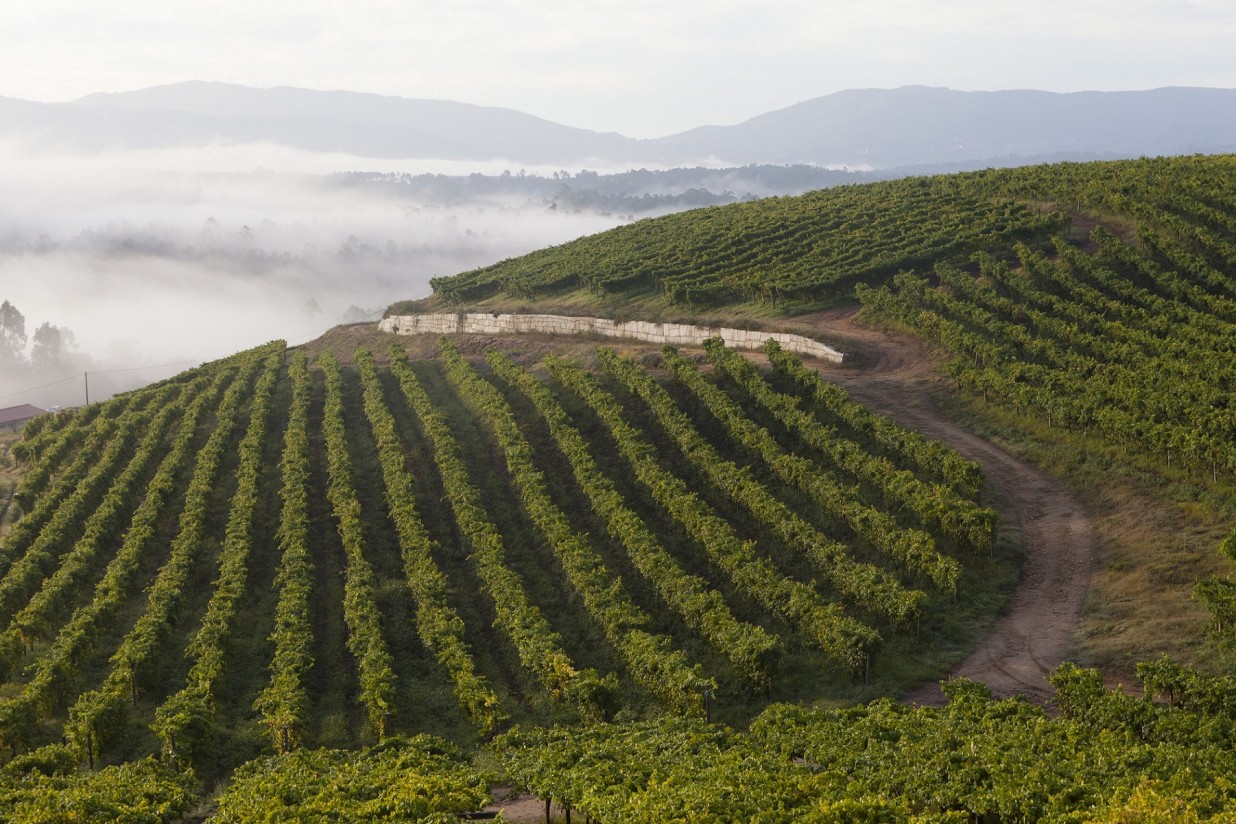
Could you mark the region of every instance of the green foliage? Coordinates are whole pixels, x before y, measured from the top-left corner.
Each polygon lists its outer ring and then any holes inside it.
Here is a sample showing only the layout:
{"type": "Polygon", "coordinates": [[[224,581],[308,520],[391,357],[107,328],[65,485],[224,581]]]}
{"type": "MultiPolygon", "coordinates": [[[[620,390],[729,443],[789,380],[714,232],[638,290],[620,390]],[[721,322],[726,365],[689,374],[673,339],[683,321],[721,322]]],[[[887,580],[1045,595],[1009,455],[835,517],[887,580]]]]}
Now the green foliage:
{"type": "Polygon", "coordinates": [[[483,807],[490,801],[486,778],[462,759],[457,750],[442,740],[423,735],[410,739],[392,738],[380,745],[358,751],[319,749],[301,749],[289,754],[259,759],[240,767],[219,799],[219,813],[213,820],[220,822],[362,822],[411,821],[448,823],[458,821],[458,813],[483,807]]]}
{"type": "MultiPolygon", "coordinates": [[[[550,696],[591,722],[617,710],[617,678],[590,670],[586,643],[567,654],[553,623],[578,621],[670,715],[662,720],[509,731],[494,746],[511,782],[603,821],[1185,821],[1236,813],[1236,682],[1160,659],[1138,666],[1145,698],[1106,689],[1098,672],[1066,664],[1053,675],[1059,718],[965,680],[945,683],[946,708],[913,708],[886,701],[840,709],[772,706],[745,733],[699,722],[704,693],[716,686],[661,627],[685,624],[757,685],[788,671],[782,640],[760,626],[774,620],[852,673],[882,641],[874,626],[911,624],[931,602],[917,587],[951,590],[967,554],[991,547],[995,516],[977,501],[983,482],[975,463],[871,413],[774,344],[766,348],[771,374],[711,341],[712,378],[670,349],[663,354],[685,406],[641,365],[602,350],[603,379],[553,358],[548,381],[490,351],[492,380],[447,343],[441,348],[449,402],[422,387],[402,356],[392,357],[389,392],[370,353],[355,356],[387,506],[360,507],[366,473],[350,464],[341,364],[321,356],[319,385],[298,353],[281,381],[284,344],[271,344],[131,395],[32,423],[14,452],[25,473],[16,493],[25,512],[0,548],[0,657],[6,682],[0,702],[0,816],[6,820],[166,821],[184,816],[198,788],[187,764],[203,769],[217,735],[255,749],[263,726],[277,755],[238,770],[220,798],[220,820],[444,820],[488,802],[485,778],[442,742],[397,734],[437,723],[416,701],[426,672],[440,667],[480,737],[489,740],[515,711],[535,717],[550,696]],[[350,712],[319,698],[340,660],[313,661],[332,645],[314,634],[339,614],[358,673],[355,698],[383,745],[356,751],[299,748],[319,706],[343,726],[350,712]],[[563,617],[543,615],[509,558],[500,523],[529,524],[568,584],[563,617]],[[619,554],[581,534],[546,473],[566,468],[619,554]],[[410,594],[423,650],[388,648],[403,628],[381,625],[410,594]],[[513,488],[493,501],[481,492],[488,456],[500,456],[513,488]],[[167,756],[81,772],[81,762],[155,749],[148,722],[167,756]],[[386,529],[398,539],[399,561],[381,564],[365,537],[386,529]],[[278,519],[277,546],[263,546],[253,525],[269,510],[278,519]],[[337,527],[345,565],[329,568],[338,544],[314,531],[318,523],[337,527]],[[631,414],[650,423],[675,455],[661,455],[631,414]],[[278,472],[262,463],[281,447],[270,432],[287,417],[278,472]],[[536,454],[530,432],[547,429],[552,454],[536,454]],[[774,564],[796,550],[803,558],[792,578],[774,564]],[[340,574],[342,604],[318,604],[340,574]],[[408,418],[418,447],[403,441],[395,416],[408,418]],[[530,678],[508,670],[507,643],[530,678]],[[649,585],[617,575],[625,560],[649,585]],[[508,404],[501,382],[532,402],[508,404]],[[396,659],[403,710],[394,716],[396,659]],[[461,450],[461,430],[486,442],[461,450]]],[[[812,303],[854,289],[872,311],[917,329],[952,355],[949,373],[968,391],[1216,481],[1236,468],[1231,388],[1236,378],[1236,190],[1232,158],[1187,158],[1001,171],[881,184],[650,221],[436,283],[450,301],[504,292],[532,297],[581,286],[611,295],[649,289],[679,303],[812,303]],[[1062,216],[1066,208],[1086,223],[1089,241],[1062,216]]],[[[1196,594],[1224,629],[1236,622],[1236,584],[1223,575],[1199,583],[1196,594]]],[[[1236,560],[1236,531],[1219,548],[1236,560]]]]}
{"type": "Polygon", "coordinates": [[[848,547],[830,539],[777,498],[745,468],[724,459],[677,406],[664,388],[631,360],[618,357],[613,350],[604,348],[597,351],[606,371],[620,380],[626,388],[649,405],[660,423],[671,436],[696,470],[708,478],[736,504],[746,510],[782,541],[800,551],[839,594],[875,614],[901,625],[912,625],[921,615],[927,596],[920,590],[906,590],[894,576],[881,569],[853,558],[848,547]]]}
{"type": "Polygon", "coordinates": [[[348,647],[358,664],[361,689],[360,700],[366,707],[370,726],[380,740],[385,736],[392,711],[395,675],[391,667],[391,655],[383,638],[379,610],[375,599],[372,569],[365,556],[361,507],[353,485],[351,465],[346,439],[341,380],[338,364],[329,351],[317,360],[326,375],[324,425],[329,474],[328,495],[346,556],[344,608],[344,617],[348,627],[348,647]]]}
{"type": "MultiPolygon", "coordinates": [[[[789,453],[780,446],[769,430],[751,421],[739,405],[711,382],[671,346],[662,351],[671,371],[725,427],[733,439],[760,457],[779,478],[803,491],[835,521],[845,525],[850,534],[889,558],[902,569],[928,580],[938,588],[951,590],[955,589],[960,568],[956,560],[939,555],[931,536],[919,530],[902,529],[891,514],[864,503],[853,488],[847,488],[840,479],[819,465],[802,456],[789,453]]],[[[725,351],[719,338],[705,342],[712,358],[726,360],[736,356],[725,351]]]]}
{"type": "Polygon", "coordinates": [[[1236,319],[1236,239],[1236,193],[1231,186],[1233,157],[1170,158],[1087,165],[1073,169],[1038,168],[1007,176],[1024,196],[1043,199],[1072,186],[1078,203],[1098,213],[1112,213],[1137,221],[1136,241],[1119,239],[1100,225],[1090,233],[1090,247],[1079,248],[1067,237],[1054,238],[1054,258],[1019,244],[997,256],[979,253],[966,268],[944,261],[894,278],[891,286],[858,288],[859,297],[874,313],[907,324],[952,354],[949,371],[959,386],[989,402],[1002,404],[1058,427],[1099,436],[1112,445],[1153,459],[1157,463],[1207,475],[1212,482],[1236,472],[1236,418],[1230,389],[1235,381],[1233,324],[1236,319]]]}
{"type": "Polygon", "coordinates": [[[716,682],[704,678],[668,636],[651,634],[644,629],[651,618],[627,596],[621,582],[609,572],[586,536],[573,530],[564,512],[551,500],[542,472],[536,468],[531,447],[521,431],[510,408],[500,392],[482,378],[445,337],[439,343],[451,381],[494,430],[523,505],[552,548],[567,577],[589,613],[620,652],[634,677],[667,707],[686,714],[703,715],[705,692],[716,691],[716,682]]]}
{"type": "Polygon", "coordinates": [[[262,445],[265,440],[273,394],[284,354],[282,347],[272,347],[255,388],[245,435],[239,446],[240,462],[237,472],[237,487],[232,497],[217,579],[203,621],[185,653],[194,660],[184,687],[158,708],[152,727],[162,740],[167,754],[174,759],[190,761],[195,749],[210,734],[216,700],[216,686],[223,673],[226,655],[223,644],[232,630],[237,604],[244,591],[248,573],[248,561],[252,548],[251,533],[262,467],[262,445]]]}
{"type": "Polygon", "coordinates": [[[522,298],[539,298],[582,287],[610,297],[651,290],[665,295],[671,303],[701,306],[756,300],[774,305],[812,303],[847,292],[854,283],[885,279],[901,269],[927,265],[940,258],[961,260],[976,250],[1004,248],[1019,240],[1039,240],[1062,228],[1066,220],[1060,213],[1036,214],[993,185],[990,175],[978,174],[917,178],[829,189],[796,197],[770,198],[718,208],[707,208],[639,222],[477,270],[431,280],[435,293],[451,304],[477,300],[499,293],[522,298]]]}
{"type": "MultiPolygon", "coordinates": [[[[950,703],[942,709],[904,706],[887,700],[833,711],[774,704],[744,732],[682,720],[599,726],[584,730],[559,728],[515,730],[496,741],[499,758],[514,784],[603,821],[1033,821],[1054,822],[1198,819],[1236,813],[1232,724],[1217,729],[1206,715],[1103,689],[1097,673],[1066,666],[1052,677],[1068,706],[1058,719],[1018,699],[994,700],[984,686],[963,680],[944,685],[950,703]]],[[[1206,678],[1171,668],[1173,676],[1206,678]]]]}
{"type": "Polygon", "coordinates": [[[594,378],[580,368],[557,358],[545,361],[554,377],[577,394],[604,422],[641,485],[651,493],[656,501],[739,587],[766,608],[801,628],[823,651],[846,668],[855,670],[864,664],[869,650],[879,643],[879,634],[847,614],[839,603],[829,602],[812,586],[782,575],[767,558],[757,553],[754,541],[743,541],[726,521],[687,487],[682,480],[665,469],[656,458],[656,451],[640,432],[628,423],[617,400],[597,384],[594,378]]]}
{"type": "MultiPolygon", "coordinates": [[[[0,672],[11,673],[20,662],[27,645],[53,627],[53,617],[82,575],[94,569],[102,553],[101,547],[114,539],[134,495],[135,487],[159,452],[159,446],[176,416],[184,413],[183,407],[166,396],[167,405],[154,421],[136,410],[113,436],[112,443],[73,493],[63,498],[51,492],[53,514],[42,524],[23,553],[0,582],[0,601],[16,602],[23,593],[30,599],[12,615],[0,640],[0,672]],[[132,439],[141,426],[149,427],[134,456],[132,439]],[[111,483],[101,502],[89,493],[111,483]],[[36,593],[29,594],[40,574],[44,576],[36,593]],[[129,457],[129,465],[117,476],[123,457],[129,457]]],[[[36,515],[42,508],[41,504],[30,515],[36,515]]]]}
{"type": "Polygon", "coordinates": [[[742,384],[753,397],[807,443],[832,459],[840,468],[879,488],[890,506],[908,508],[926,525],[938,528],[943,535],[975,550],[989,550],[994,539],[995,513],[975,502],[983,483],[980,467],[941,442],[932,441],[855,402],[842,388],[827,382],[770,339],[763,348],[776,372],[787,379],[824,413],[865,440],[861,445],[839,435],[836,426],[822,422],[804,409],[796,396],[777,393],[761,380],[751,363],[713,345],[708,356],[742,384]],[[939,479],[934,484],[919,480],[915,471],[939,479]]]}
{"type": "Polygon", "coordinates": [[[364,391],[364,406],[379,453],[389,511],[398,532],[406,580],[417,605],[416,622],[420,638],[451,675],[458,701],[482,736],[492,735],[503,718],[497,697],[476,672],[472,653],[463,639],[463,621],[446,601],[447,580],[433,560],[432,545],[415,505],[411,478],[404,464],[404,458],[392,415],[386,406],[372,354],[363,350],[356,353],[364,391]]]}
{"type": "Polygon", "coordinates": [[[281,355],[283,347],[282,343],[270,347],[275,352],[253,351],[242,363],[240,371],[229,387],[215,415],[215,424],[207,441],[196,454],[193,472],[185,492],[176,535],[171,544],[170,553],[148,590],[144,610],[111,657],[111,669],[99,688],[83,693],[69,710],[70,722],[65,726],[68,737],[84,751],[92,764],[96,754],[122,732],[127,716],[126,707],[137,698],[139,676],[157,662],[161,642],[174,618],[191,572],[203,547],[208,529],[207,507],[217,479],[224,451],[229,445],[238,420],[241,403],[249,394],[254,377],[263,365],[272,366],[271,359],[281,355]]]}
{"type": "Polygon", "coordinates": [[[195,796],[195,778],[191,772],[179,773],[151,758],[133,761],[94,772],[72,772],[64,769],[64,750],[58,750],[47,756],[37,752],[26,758],[10,762],[0,774],[0,805],[6,822],[25,824],[50,822],[104,821],[120,824],[159,824],[178,820],[189,807],[195,796]]]}
{"type": "Polygon", "coordinates": [[[485,356],[495,372],[514,385],[534,403],[570,464],[576,481],[584,491],[597,515],[605,520],[609,534],[622,543],[635,566],[657,589],[666,602],[683,616],[688,625],[700,632],[717,650],[731,659],[739,669],[755,680],[765,681],[780,656],[780,641],[761,627],[737,620],[722,597],[701,578],[689,574],[643,521],[629,506],[622,495],[601,471],[584,436],[569,420],[564,409],[542,383],[497,350],[492,350],[485,356]]]}
{"type": "Polygon", "coordinates": [[[300,744],[307,708],[304,679],[314,662],[312,654],[313,634],[310,611],[310,601],[314,586],[314,570],[309,553],[309,446],[308,423],[311,388],[307,362],[303,353],[297,353],[289,368],[292,385],[291,409],[280,462],[282,506],[278,532],[281,555],[275,582],[279,592],[273,633],[274,653],[270,665],[270,681],[254,703],[279,752],[289,752],[300,744]]]}
{"type": "MultiPolygon", "coordinates": [[[[185,414],[171,450],[151,480],[123,538],[122,544],[107,566],[91,600],[76,610],[61,628],[52,644],[33,664],[34,675],[14,698],[0,705],[0,742],[15,749],[27,745],[38,717],[65,700],[82,656],[91,644],[100,626],[112,617],[125,601],[134,583],[145,553],[149,551],[156,537],[156,526],[175,489],[177,471],[189,456],[197,423],[222,391],[236,379],[236,364],[227,364],[217,369],[209,389],[195,398],[185,414]]],[[[97,747],[89,724],[77,727],[85,740],[78,740],[84,756],[89,758],[97,747]]],[[[100,715],[105,714],[111,719],[120,718],[120,712],[99,710],[100,715]]]]}
{"type": "Polygon", "coordinates": [[[517,652],[521,664],[538,678],[554,700],[575,702],[586,717],[599,718],[609,706],[617,684],[612,675],[602,679],[593,668],[580,670],[562,648],[561,639],[531,600],[518,574],[506,564],[506,551],[502,537],[486,512],[479,490],[472,481],[456,440],[441,410],[437,408],[405,362],[393,359],[392,369],[398,377],[402,391],[433,447],[434,459],[457,524],[471,550],[470,558],[497,613],[495,625],[509,637],[517,652]]]}

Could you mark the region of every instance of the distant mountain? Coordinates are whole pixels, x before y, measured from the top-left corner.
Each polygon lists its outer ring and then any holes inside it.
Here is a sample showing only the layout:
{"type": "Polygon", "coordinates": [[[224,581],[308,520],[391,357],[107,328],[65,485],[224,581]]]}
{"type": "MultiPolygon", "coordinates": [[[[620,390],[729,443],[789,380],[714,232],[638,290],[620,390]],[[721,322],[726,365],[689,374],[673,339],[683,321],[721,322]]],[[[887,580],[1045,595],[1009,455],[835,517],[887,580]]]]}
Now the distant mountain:
{"type": "Polygon", "coordinates": [[[740,163],[811,163],[884,168],[1021,160],[1027,162],[1059,158],[1088,159],[1236,151],[1236,89],[1166,88],[1147,91],[1055,93],[1039,91],[964,92],[932,87],[904,87],[891,90],[850,90],[806,101],[735,125],[698,128],[656,141],[664,156],[698,156],[703,153],[740,163]]]}
{"type": "Polygon", "coordinates": [[[730,126],[705,126],[660,139],[639,140],[562,125],[513,110],[438,100],[419,100],[343,91],[315,91],[288,87],[259,89],[220,83],[188,82],[124,93],[91,95],[70,103],[47,104],[0,98],[0,136],[85,150],[197,146],[213,142],[240,143],[270,141],[314,152],[338,152],[379,159],[424,158],[459,160],[505,159],[514,163],[689,166],[706,160],[729,165],[797,163],[885,169],[1010,165],[1056,159],[1083,159],[1236,151],[1236,89],[1166,88],[1148,91],[1055,93],[1036,91],[963,92],[927,87],[851,90],[816,98],[730,126]]]}
{"type": "Polygon", "coordinates": [[[267,89],[194,81],[123,93],[90,95],[70,103],[13,105],[24,101],[0,101],[0,134],[36,134],[40,142],[87,150],[191,146],[214,142],[235,143],[271,141],[310,151],[346,153],[371,158],[425,158],[475,160],[502,158],[531,163],[552,163],[620,154],[631,139],[562,125],[513,110],[438,100],[418,100],[344,91],[317,91],[286,87],[267,89]]]}

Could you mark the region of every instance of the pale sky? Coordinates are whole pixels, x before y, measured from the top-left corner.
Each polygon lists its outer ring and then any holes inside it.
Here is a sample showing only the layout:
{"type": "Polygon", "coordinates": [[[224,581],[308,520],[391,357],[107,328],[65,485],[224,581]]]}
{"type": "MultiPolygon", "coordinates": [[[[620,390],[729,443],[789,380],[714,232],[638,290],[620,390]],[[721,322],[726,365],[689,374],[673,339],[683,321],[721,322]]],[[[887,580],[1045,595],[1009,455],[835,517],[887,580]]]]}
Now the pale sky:
{"type": "Polygon", "coordinates": [[[966,90],[1033,88],[1055,91],[1144,89],[1173,85],[1236,87],[1236,3],[1232,0],[952,0],[685,0],[213,0],[6,0],[0,7],[0,96],[63,102],[96,91],[124,91],[185,80],[225,81],[260,87],[287,85],[318,89],[347,89],[416,98],[438,98],[517,109],[562,123],[638,137],[662,136],[699,125],[736,123],[758,114],[843,89],[924,84],[966,90]]]}

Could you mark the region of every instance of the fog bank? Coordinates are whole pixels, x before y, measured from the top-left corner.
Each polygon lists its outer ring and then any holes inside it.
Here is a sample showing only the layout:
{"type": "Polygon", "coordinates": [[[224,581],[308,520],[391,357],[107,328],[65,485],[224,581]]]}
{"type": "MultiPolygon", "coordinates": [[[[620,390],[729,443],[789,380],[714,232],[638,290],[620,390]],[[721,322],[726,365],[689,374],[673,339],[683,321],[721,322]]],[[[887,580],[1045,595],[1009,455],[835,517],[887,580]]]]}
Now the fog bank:
{"type": "MultiPolygon", "coordinates": [[[[602,213],[547,208],[545,201],[496,196],[443,204],[394,194],[379,187],[345,186],[304,170],[309,155],[248,147],[226,151],[57,155],[0,145],[0,294],[24,315],[27,340],[22,364],[0,364],[0,406],[81,403],[85,380],[43,385],[91,371],[90,400],[168,376],[178,370],[280,337],[297,344],[342,321],[377,312],[395,300],[425,296],[430,277],[466,270],[615,226],[627,218],[602,213]],[[30,365],[33,332],[44,322],[72,332],[75,343],[53,364],[30,365]],[[243,172],[234,165],[253,160],[263,161],[243,172]],[[174,363],[179,366],[148,370],[135,368],[174,363]]],[[[314,172],[347,171],[326,158],[314,158],[314,172]]]]}

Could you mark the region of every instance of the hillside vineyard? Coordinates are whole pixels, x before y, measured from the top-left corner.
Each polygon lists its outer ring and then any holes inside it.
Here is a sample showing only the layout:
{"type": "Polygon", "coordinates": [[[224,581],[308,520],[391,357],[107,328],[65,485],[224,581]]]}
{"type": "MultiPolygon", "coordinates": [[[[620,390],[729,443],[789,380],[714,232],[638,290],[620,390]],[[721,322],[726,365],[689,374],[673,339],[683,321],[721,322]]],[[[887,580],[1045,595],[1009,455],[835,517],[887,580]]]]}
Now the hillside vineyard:
{"type": "Polygon", "coordinates": [[[438,360],[408,363],[398,348],[379,359],[362,349],[345,368],[327,351],[312,362],[277,342],[31,428],[20,449],[29,469],[17,494],[27,511],[3,544],[0,590],[5,701],[0,704],[0,744],[14,756],[62,740],[89,766],[158,753],[188,766],[225,740],[242,751],[267,745],[281,752],[316,743],[355,745],[397,733],[444,732],[465,740],[488,737],[513,720],[607,719],[617,712],[661,707],[689,716],[774,694],[787,656],[841,686],[864,678],[889,638],[909,644],[959,597],[958,570],[991,548],[993,515],[976,504],[975,469],[950,452],[936,465],[915,457],[921,440],[902,430],[900,443],[871,437],[861,422],[878,418],[843,399],[851,423],[811,399],[796,383],[760,373],[714,340],[710,356],[727,368],[707,373],[668,347],[669,377],[602,348],[599,374],[558,358],[532,371],[497,351],[472,362],[444,337],[438,360]],[[960,525],[912,503],[942,496],[973,521],[960,525]],[[865,470],[863,457],[891,470],[865,470]],[[790,414],[802,435],[777,419],[790,414]]]}
{"type": "Polygon", "coordinates": [[[959,388],[1084,435],[1096,431],[1115,445],[1217,476],[1236,472],[1236,405],[1232,404],[1236,309],[1236,156],[1218,155],[1027,167],[893,181],[688,212],[628,226],[435,282],[435,291],[449,302],[466,302],[501,296],[544,299],[578,290],[613,297],[653,294],[684,308],[781,306],[791,315],[827,301],[857,295],[873,317],[904,324],[956,356],[949,369],[959,388]]]}
{"type": "MultiPolygon", "coordinates": [[[[1150,554],[1149,539],[1107,520],[1100,578],[1135,566],[1157,588],[1139,598],[1194,608],[1214,633],[1173,646],[1214,664],[1208,673],[1166,659],[1127,663],[1140,694],[1105,687],[1104,673],[1064,663],[1051,674],[1054,713],[959,677],[943,683],[942,708],[893,702],[966,656],[1004,605],[1033,540],[990,508],[1010,486],[954,451],[873,413],[775,341],[747,354],[713,337],[694,349],[493,334],[411,338],[352,327],[295,350],[277,341],[109,401],[32,421],[11,449],[22,475],[11,496],[21,510],[0,547],[0,806],[16,821],[59,820],[69,810],[117,821],[177,821],[196,805],[221,820],[452,820],[487,803],[487,786],[505,783],[596,821],[1196,821],[1236,811],[1236,680],[1229,675],[1236,610],[1234,331],[1236,327],[1236,157],[1213,156],[1032,167],[857,186],[652,219],[437,282],[431,304],[395,305],[388,314],[506,309],[553,298],[619,315],[624,301],[669,314],[715,311],[728,320],[811,332],[805,316],[864,317],[926,340],[948,377],[937,386],[962,417],[1044,463],[1118,512],[1183,525],[1188,543],[1147,560],[1119,555],[1121,539],[1150,554]],[[1207,571],[1183,576],[1195,533],[1222,543],[1207,571]]],[[[864,395],[864,381],[901,378],[861,366],[840,377],[858,396],[916,401],[923,380],[864,395]]]]}

